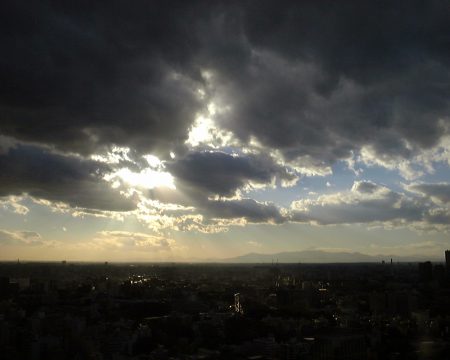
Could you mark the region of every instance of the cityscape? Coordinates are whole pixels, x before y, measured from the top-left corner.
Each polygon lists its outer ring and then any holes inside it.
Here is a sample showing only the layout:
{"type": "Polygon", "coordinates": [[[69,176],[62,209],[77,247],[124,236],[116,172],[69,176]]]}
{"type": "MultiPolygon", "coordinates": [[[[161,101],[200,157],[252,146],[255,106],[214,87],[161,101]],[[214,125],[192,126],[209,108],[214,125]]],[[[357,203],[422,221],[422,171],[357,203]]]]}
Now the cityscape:
{"type": "Polygon", "coordinates": [[[325,264],[289,263],[220,264],[214,263],[181,264],[69,263],[4,262],[0,264],[0,345],[3,359],[31,359],[35,360],[74,359],[347,359],[444,359],[450,350],[450,251],[445,251],[445,262],[396,263],[391,260],[380,263],[325,264]]]}

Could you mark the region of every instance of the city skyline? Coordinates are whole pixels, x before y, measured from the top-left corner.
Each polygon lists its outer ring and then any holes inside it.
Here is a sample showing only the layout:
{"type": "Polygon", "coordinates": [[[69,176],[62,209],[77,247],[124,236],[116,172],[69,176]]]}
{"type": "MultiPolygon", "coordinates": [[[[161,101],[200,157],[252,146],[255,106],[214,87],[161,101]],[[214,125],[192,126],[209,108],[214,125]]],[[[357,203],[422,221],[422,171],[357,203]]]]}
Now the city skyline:
{"type": "Polygon", "coordinates": [[[277,3],[273,1],[114,2],[109,5],[82,3],[47,3],[7,2],[0,4],[2,51],[0,70],[0,261],[19,259],[37,261],[196,261],[233,258],[249,253],[274,254],[282,252],[311,251],[441,259],[450,242],[450,8],[446,1],[305,1],[277,3]]]}

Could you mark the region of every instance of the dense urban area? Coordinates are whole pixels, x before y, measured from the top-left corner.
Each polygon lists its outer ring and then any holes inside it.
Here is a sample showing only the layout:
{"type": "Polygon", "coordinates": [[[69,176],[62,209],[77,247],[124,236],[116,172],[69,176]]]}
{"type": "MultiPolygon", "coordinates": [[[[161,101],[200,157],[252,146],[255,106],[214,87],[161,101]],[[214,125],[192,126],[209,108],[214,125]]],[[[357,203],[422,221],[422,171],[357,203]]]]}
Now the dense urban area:
{"type": "Polygon", "coordinates": [[[0,346],[2,359],[260,359],[415,359],[448,358],[450,339],[450,252],[446,252],[446,263],[398,263],[389,259],[380,263],[354,264],[234,264],[108,264],[5,262],[0,264],[0,346]]]}

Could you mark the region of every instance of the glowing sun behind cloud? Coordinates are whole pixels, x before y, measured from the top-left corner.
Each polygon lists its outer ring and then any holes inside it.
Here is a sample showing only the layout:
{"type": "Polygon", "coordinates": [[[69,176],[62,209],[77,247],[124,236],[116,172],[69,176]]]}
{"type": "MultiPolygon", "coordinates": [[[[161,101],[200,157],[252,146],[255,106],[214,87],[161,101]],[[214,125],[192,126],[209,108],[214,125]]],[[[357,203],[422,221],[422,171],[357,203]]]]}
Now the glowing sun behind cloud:
{"type": "Polygon", "coordinates": [[[148,189],[152,189],[158,187],[166,187],[171,189],[175,189],[175,186],[173,176],[167,172],[157,171],[150,168],[146,168],[140,172],[134,172],[127,168],[123,168],[113,174],[130,186],[148,189]]]}

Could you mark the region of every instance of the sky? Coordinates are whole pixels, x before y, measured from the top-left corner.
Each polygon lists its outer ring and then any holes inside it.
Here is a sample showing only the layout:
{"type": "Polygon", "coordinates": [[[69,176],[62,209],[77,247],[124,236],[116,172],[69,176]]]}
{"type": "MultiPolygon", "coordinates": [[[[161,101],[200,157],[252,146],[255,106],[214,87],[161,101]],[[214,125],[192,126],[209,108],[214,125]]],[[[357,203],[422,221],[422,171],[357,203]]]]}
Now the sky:
{"type": "Polygon", "coordinates": [[[340,1],[50,1],[34,2],[13,0],[0,3],[0,260],[137,261],[196,261],[228,258],[251,252],[264,253],[308,250],[441,258],[450,243],[450,4],[443,0],[368,1],[364,0],[340,1]]]}

